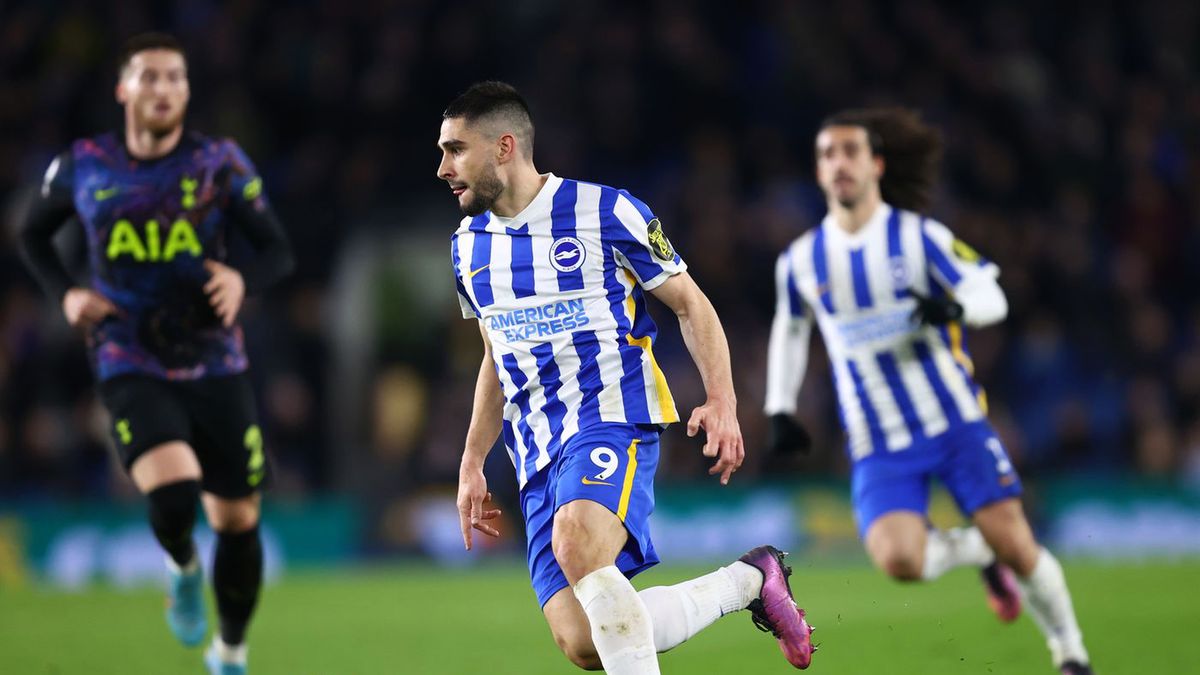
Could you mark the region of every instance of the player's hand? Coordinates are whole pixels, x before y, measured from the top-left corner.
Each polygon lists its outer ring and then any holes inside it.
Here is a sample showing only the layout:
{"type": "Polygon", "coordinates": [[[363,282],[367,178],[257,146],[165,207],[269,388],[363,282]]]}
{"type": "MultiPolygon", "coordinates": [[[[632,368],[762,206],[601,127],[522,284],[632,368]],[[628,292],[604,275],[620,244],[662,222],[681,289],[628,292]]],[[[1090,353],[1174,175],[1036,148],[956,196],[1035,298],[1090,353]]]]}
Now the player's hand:
{"type": "Polygon", "coordinates": [[[501,513],[501,509],[489,508],[493,495],[487,491],[486,479],[481,469],[468,469],[464,467],[460,472],[460,476],[457,503],[460,519],[461,530],[466,550],[472,550],[472,529],[477,530],[491,537],[500,537],[500,532],[489,521],[496,519],[501,513]]]}
{"type": "Polygon", "coordinates": [[[216,314],[226,328],[231,327],[235,321],[245,296],[245,285],[241,273],[229,266],[211,259],[206,259],[203,266],[210,274],[210,278],[203,288],[216,314]]]}
{"type": "Polygon", "coordinates": [[[911,321],[924,325],[935,325],[940,326],[961,319],[964,311],[962,306],[951,298],[945,296],[937,298],[926,297],[911,291],[910,295],[917,301],[917,306],[910,316],[911,321]]]}
{"type": "Polygon", "coordinates": [[[72,327],[89,328],[110,316],[117,316],[119,312],[116,306],[106,297],[92,289],[80,287],[75,287],[70,289],[63,295],[62,308],[67,321],[72,327]]]}
{"type": "Polygon", "coordinates": [[[804,427],[790,415],[781,413],[769,416],[768,449],[772,455],[790,455],[796,453],[808,455],[813,444],[810,435],[804,427]]]}
{"type": "Polygon", "coordinates": [[[734,400],[710,399],[694,410],[687,425],[687,436],[694,437],[702,428],[706,434],[706,441],[702,452],[705,457],[716,457],[717,461],[708,471],[709,475],[720,474],[721,485],[727,484],[731,476],[741,465],[745,456],[743,440],[736,414],[736,404],[734,400]]]}

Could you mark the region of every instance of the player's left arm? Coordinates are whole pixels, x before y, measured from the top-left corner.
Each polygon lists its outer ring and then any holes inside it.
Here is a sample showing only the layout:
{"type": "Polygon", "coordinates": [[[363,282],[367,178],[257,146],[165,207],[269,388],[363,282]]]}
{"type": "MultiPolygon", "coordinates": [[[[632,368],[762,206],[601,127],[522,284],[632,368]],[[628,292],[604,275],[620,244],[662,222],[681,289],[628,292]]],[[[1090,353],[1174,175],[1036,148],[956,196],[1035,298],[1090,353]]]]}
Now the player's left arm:
{"type": "Polygon", "coordinates": [[[243,269],[238,269],[215,259],[205,260],[205,267],[211,275],[204,289],[218,315],[226,326],[232,325],[247,293],[257,293],[286,277],[296,267],[290,244],[282,225],[266,197],[262,185],[262,180],[251,161],[232,141],[227,141],[230,157],[226,213],[246,236],[256,253],[254,262],[243,269]]]}
{"type": "Polygon", "coordinates": [[[939,298],[925,297],[913,293],[919,304],[914,315],[923,323],[942,324],[960,320],[972,327],[984,327],[1001,321],[1007,316],[1008,306],[1006,296],[997,281],[999,270],[997,265],[982,256],[966,243],[955,237],[947,227],[935,221],[927,220],[922,227],[922,238],[927,264],[933,277],[949,293],[948,297],[939,298]]]}
{"type": "Polygon", "coordinates": [[[687,266],[666,237],[659,220],[646,205],[625,191],[620,192],[612,208],[611,219],[602,219],[602,226],[615,245],[618,263],[635,277],[641,287],[669,306],[679,319],[685,343],[701,375],[706,390],[707,402],[694,410],[687,425],[688,435],[695,436],[702,428],[706,434],[703,455],[718,458],[708,473],[720,475],[721,484],[727,484],[730,477],[744,461],[744,444],[736,414],[736,398],[732,380],[729,349],[725,334],[712,304],[686,271],[687,266]]]}
{"type": "Polygon", "coordinates": [[[737,403],[732,378],[729,346],[722,326],[713,305],[687,272],[681,272],[672,276],[653,289],[651,293],[669,307],[677,316],[685,343],[701,375],[707,398],[705,403],[694,410],[687,425],[688,436],[695,436],[701,428],[706,432],[706,442],[702,451],[705,456],[719,458],[709,470],[710,474],[720,474],[721,484],[727,484],[732,473],[740,467],[745,457],[743,440],[736,414],[737,403]]]}

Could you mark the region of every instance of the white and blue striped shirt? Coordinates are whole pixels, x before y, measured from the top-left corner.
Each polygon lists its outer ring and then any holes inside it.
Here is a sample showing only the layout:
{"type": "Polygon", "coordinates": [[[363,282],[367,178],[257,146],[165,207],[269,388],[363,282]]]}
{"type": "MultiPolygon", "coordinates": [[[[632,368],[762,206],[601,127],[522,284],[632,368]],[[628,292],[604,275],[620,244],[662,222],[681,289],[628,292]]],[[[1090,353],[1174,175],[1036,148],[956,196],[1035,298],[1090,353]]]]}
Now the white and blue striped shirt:
{"type": "Polygon", "coordinates": [[[1000,271],[936,221],[883,204],[862,228],[852,234],[843,230],[829,217],[792,243],[779,258],[776,270],[777,305],[768,358],[767,414],[793,413],[807,362],[808,338],[814,317],[818,323],[832,366],[842,424],[847,433],[849,455],[856,461],[874,453],[899,451],[944,432],[951,426],[983,419],[987,401],[973,378],[973,366],[964,347],[962,326],[957,322],[942,327],[916,325],[909,317],[917,305],[910,292],[933,297],[949,293],[963,306],[965,323],[977,327],[1001,320],[1008,307],[996,280],[1000,271]]]}
{"type": "Polygon", "coordinates": [[[602,422],[665,424],[678,421],[675,404],[652,350],[657,327],[647,311],[645,294],[687,267],[662,234],[658,221],[645,205],[626,192],[608,187],[548,175],[543,187],[524,211],[509,219],[489,213],[464,220],[452,238],[452,259],[464,318],[477,318],[487,331],[505,400],[502,430],[521,487],[556,457],[564,443],[580,430],[602,422]]]}

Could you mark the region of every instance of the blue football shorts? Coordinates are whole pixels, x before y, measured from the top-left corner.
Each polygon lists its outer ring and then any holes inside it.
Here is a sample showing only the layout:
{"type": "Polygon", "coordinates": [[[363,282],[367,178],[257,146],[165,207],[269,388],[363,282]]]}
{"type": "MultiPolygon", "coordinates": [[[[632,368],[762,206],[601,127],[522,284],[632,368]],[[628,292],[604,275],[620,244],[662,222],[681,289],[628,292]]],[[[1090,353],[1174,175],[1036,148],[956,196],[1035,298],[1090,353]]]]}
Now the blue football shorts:
{"type": "Polygon", "coordinates": [[[968,517],[983,507],[1004,499],[1019,496],[1022,490],[1021,482],[994,430],[985,420],[955,426],[943,433],[896,452],[876,452],[858,461],[852,469],[852,497],[860,538],[864,538],[869,527],[878,517],[893,511],[912,511],[923,515],[927,513],[931,478],[936,477],[949,491],[961,512],[968,517]]]}
{"type": "Polygon", "coordinates": [[[605,506],[623,522],[630,535],[614,564],[629,578],[659,562],[650,537],[648,521],[654,506],[653,480],[659,457],[660,427],[655,425],[616,423],[603,423],[584,429],[568,439],[555,460],[531,477],[521,492],[520,499],[527,533],[527,560],[533,587],[540,605],[544,605],[555,593],[569,585],[552,551],[552,531],[554,515],[561,506],[577,499],[590,500],[605,506]]]}

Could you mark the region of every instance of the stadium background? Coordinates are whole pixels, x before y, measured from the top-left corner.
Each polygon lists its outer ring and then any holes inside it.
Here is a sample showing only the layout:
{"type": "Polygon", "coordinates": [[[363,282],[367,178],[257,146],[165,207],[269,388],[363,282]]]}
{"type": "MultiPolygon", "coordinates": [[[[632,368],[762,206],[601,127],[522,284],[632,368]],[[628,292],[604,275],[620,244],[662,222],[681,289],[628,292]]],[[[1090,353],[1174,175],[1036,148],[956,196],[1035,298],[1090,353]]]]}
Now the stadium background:
{"type": "MultiPolygon", "coordinates": [[[[774,258],[786,243],[819,221],[825,206],[812,177],[812,137],[821,117],[839,108],[878,104],[915,106],[946,135],[947,151],[933,214],[1000,266],[1011,309],[1007,322],[968,337],[979,379],[989,391],[992,418],[1029,487],[1028,506],[1040,532],[1102,588],[1121,574],[1143,577],[1163,562],[1200,556],[1200,5],[1179,0],[1092,3],[904,1],[697,3],[330,1],[288,3],[0,2],[0,530],[0,627],[13,630],[23,594],[66,586],[98,599],[112,586],[135,589],[160,566],[140,517],[140,500],[108,457],[105,417],[96,402],[81,342],[20,266],[12,233],[50,159],[74,138],[116,128],[122,117],[112,97],[116,51],[123,38],[148,28],[174,32],[189,49],[190,127],[236,138],[256,162],[299,256],[296,276],[248,305],[243,315],[263,421],[278,474],[266,520],[280,591],[311,573],[337,589],[343,564],[403,562],[415,577],[475,565],[452,580],[500,579],[530,631],[543,630],[514,561],[522,544],[517,523],[481,556],[463,557],[453,507],[454,484],[480,350],[475,326],[458,318],[445,244],[460,215],[435,171],[441,109],[476,79],[499,78],[515,83],[534,108],[538,168],[627,188],[651,205],[719,311],[730,339],[748,460],[728,491],[705,479],[697,444],[673,429],[665,437],[658,536],[666,558],[695,566],[766,538],[780,539],[811,565],[862,568],[845,495],[846,466],[826,364],[817,339],[800,410],[820,449],[804,461],[765,458],[762,397],[774,258]],[[1118,558],[1116,565],[1088,567],[1095,558],[1118,558]]],[[[656,351],[683,414],[702,401],[701,385],[668,314],[656,310],[661,335],[656,351]]],[[[488,465],[492,485],[510,514],[516,511],[508,459],[497,451],[488,465]]],[[[861,580],[885,598],[907,594],[862,571],[861,580]]],[[[276,628],[270,590],[257,631],[276,628]]],[[[548,637],[531,647],[562,671],[548,637]]],[[[1021,643],[1045,664],[1029,626],[1021,643]]],[[[79,241],[66,233],[63,253],[77,259],[79,241]]],[[[49,618],[22,626],[45,639],[49,618]]],[[[953,520],[949,502],[941,498],[934,519],[953,520]]],[[[420,672],[367,663],[361,672],[420,672]]],[[[1096,625],[1079,598],[1085,632],[1096,625]]],[[[485,584],[471,602],[487,602],[485,584]]]]}

